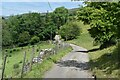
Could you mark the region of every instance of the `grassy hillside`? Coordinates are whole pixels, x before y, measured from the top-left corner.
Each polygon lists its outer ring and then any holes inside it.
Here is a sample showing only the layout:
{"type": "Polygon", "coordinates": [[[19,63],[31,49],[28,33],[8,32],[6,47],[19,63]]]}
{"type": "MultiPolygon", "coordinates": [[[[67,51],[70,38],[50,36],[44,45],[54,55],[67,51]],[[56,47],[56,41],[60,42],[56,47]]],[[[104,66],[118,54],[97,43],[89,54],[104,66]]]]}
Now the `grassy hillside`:
{"type": "Polygon", "coordinates": [[[78,38],[73,40],[71,40],[67,42],[72,43],[83,47],[87,49],[90,49],[98,47],[100,46],[93,46],[93,39],[90,35],[88,31],[88,29],[91,27],[89,25],[85,25],[81,22],[80,21],[82,32],[79,37],[78,35],[78,38]]]}
{"type": "MultiPolygon", "coordinates": [[[[8,56],[7,58],[4,77],[8,78],[11,77],[16,78],[20,77],[21,73],[22,66],[23,62],[24,53],[26,50],[26,61],[30,61],[31,55],[33,48],[33,46],[24,46],[26,47],[21,47],[10,49],[3,50],[4,55],[6,50],[8,52],[6,53],[8,56]],[[16,64],[20,65],[19,66],[19,67],[15,69],[14,66],[16,64]]],[[[47,70],[48,70],[52,67],[53,63],[59,60],[65,55],[71,51],[73,49],[70,47],[66,47],[65,49],[59,50],[58,54],[49,56],[49,57],[44,59],[42,63],[43,64],[37,64],[33,65],[32,70],[33,71],[29,71],[26,75],[25,73],[24,76],[26,78],[41,78],[47,70]]],[[[53,48],[55,45],[48,43],[44,42],[37,45],[33,45],[36,47],[34,49],[35,53],[34,57],[38,55],[39,54],[39,50],[49,48],[53,48]]]]}
{"type": "Polygon", "coordinates": [[[87,30],[91,27],[88,25],[83,25],[81,22],[82,33],[79,37],[78,35],[78,38],[67,42],[72,43],[73,43],[80,46],[85,48],[89,50],[87,51],[91,51],[87,54],[89,54],[90,62],[90,70],[91,70],[93,74],[97,75],[97,77],[102,78],[113,77],[117,77],[119,75],[118,72],[119,68],[118,64],[119,60],[118,62],[118,56],[116,48],[116,46],[112,46],[108,48],[101,50],[99,50],[99,45],[97,46],[93,46],[93,38],[90,37],[90,35],[87,30]]]}
{"type": "MultiPolygon", "coordinates": [[[[18,74],[19,76],[21,71],[22,65],[24,63],[22,63],[24,55],[25,50],[26,52],[26,61],[30,61],[30,59],[33,47],[31,46],[28,46],[24,47],[20,47],[12,49],[7,49],[7,55],[8,55],[7,59],[6,63],[7,61],[6,66],[5,73],[5,77],[12,77],[10,76],[14,77],[17,77],[18,74]],[[16,64],[20,65],[19,66],[19,68],[18,69],[14,69],[13,66],[16,64]]],[[[34,57],[38,55],[39,54],[39,50],[49,48],[51,48],[55,46],[51,44],[44,42],[46,43],[40,43],[42,44],[35,45],[35,50],[34,48],[35,53],[34,57]]],[[[5,50],[3,50],[3,53],[5,53],[5,50]]]]}

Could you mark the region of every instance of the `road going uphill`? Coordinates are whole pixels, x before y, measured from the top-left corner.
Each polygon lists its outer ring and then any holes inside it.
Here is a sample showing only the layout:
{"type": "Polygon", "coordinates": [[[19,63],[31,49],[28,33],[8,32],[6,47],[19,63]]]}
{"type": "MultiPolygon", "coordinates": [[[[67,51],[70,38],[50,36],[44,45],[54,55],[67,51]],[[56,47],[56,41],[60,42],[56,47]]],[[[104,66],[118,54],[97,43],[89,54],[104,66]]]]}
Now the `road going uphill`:
{"type": "Polygon", "coordinates": [[[89,67],[88,63],[89,59],[88,52],[87,54],[87,49],[85,49],[76,45],[72,44],[69,45],[74,49],[72,51],[65,56],[58,62],[55,64],[54,65],[50,70],[45,73],[44,78],[91,78],[91,73],[88,71],[89,67]]]}

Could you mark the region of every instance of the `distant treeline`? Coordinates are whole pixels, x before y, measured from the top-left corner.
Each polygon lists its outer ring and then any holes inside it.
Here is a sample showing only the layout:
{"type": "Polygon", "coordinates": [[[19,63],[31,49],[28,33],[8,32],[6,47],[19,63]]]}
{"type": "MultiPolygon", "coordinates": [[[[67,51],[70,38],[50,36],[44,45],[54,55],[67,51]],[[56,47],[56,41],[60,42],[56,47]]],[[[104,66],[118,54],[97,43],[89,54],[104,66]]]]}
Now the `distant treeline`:
{"type": "Polygon", "coordinates": [[[24,45],[37,43],[37,42],[45,40],[53,39],[57,31],[65,40],[75,39],[77,35],[78,36],[81,31],[79,30],[82,26],[79,24],[78,23],[83,20],[84,24],[88,24],[90,25],[90,29],[88,30],[91,36],[94,40],[94,44],[100,44],[102,49],[103,48],[109,46],[113,44],[116,44],[120,38],[120,1],[118,2],[85,2],[86,6],[82,7],[82,6],[78,8],[69,10],[64,7],[60,7],[55,9],[53,12],[44,14],[36,13],[29,13],[20,15],[12,16],[9,17],[5,19],[3,17],[2,21],[3,19],[3,46],[16,45],[20,46],[24,45]]]}
{"type": "Polygon", "coordinates": [[[49,13],[50,12],[46,13],[32,13],[34,12],[18,15],[14,15],[6,17],[2,17],[2,41],[3,47],[8,46],[25,46],[25,45],[38,43],[40,41],[44,41],[48,40],[53,39],[56,33],[60,28],[63,25],[67,22],[71,20],[72,20],[72,16],[74,15],[75,11],[72,10],[70,11],[64,7],[58,7],[60,8],[56,8],[53,12],[49,13]]]}

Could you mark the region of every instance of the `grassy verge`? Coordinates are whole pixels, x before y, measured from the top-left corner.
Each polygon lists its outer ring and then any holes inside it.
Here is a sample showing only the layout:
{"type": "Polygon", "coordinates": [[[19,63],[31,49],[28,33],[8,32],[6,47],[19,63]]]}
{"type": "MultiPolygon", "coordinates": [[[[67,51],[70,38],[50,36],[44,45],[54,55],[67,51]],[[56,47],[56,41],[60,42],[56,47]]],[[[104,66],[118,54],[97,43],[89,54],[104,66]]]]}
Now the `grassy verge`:
{"type": "Polygon", "coordinates": [[[53,55],[52,55],[44,60],[41,64],[37,64],[33,66],[32,71],[30,71],[27,75],[26,73],[25,78],[42,78],[43,77],[45,72],[47,71],[53,66],[54,62],[57,62],[58,61],[64,56],[72,50],[72,48],[70,47],[67,48],[62,50],[60,50],[57,54],[53,55]]]}
{"type": "Polygon", "coordinates": [[[99,44],[98,46],[93,46],[93,40],[90,36],[90,35],[87,30],[90,28],[89,25],[85,25],[81,24],[82,28],[81,26],[82,30],[82,34],[76,39],[68,41],[70,43],[72,43],[78,45],[87,49],[91,52],[87,53],[89,54],[90,62],[89,60],[90,64],[90,72],[91,70],[92,74],[96,74],[96,76],[100,78],[115,77],[120,76],[120,74],[118,74],[119,69],[118,62],[119,62],[118,60],[118,56],[116,48],[116,46],[112,46],[108,48],[101,50],[97,49],[99,48],[99,44]]]}
{"type": "Polygon", "coordinates": [[[111,46],[111,47],[101,50],[100,50],[93,52],[89,52],[90,58],[90,62],[91,72],[92,70],[93,74],[96,74],[98,78],[117,78],[118,76],[118,72],[119,68],[118,63],[119,62],[118,59],[118,55],[116,50],[116,46],[111,46]]]}
{"type": "MultiPolygon", "coordinates": [[[[22,65],[24,63],[22,63],[24,55],[25,50],[26,52],[26,61],[30,61],[32,51],[33,47],[31,46],[27,46],[23,47],[20,47],[11,49],[7,49],[7,53],[6,54],[8,55],[6,63],[6,65],[5,69],[6,67],[5,72],[5,77],[18,77],[18,74],[19,76],[21,71],[22,65]],[[19,67],[16,69],[15,69],[12,67],[16,64],[18,64],[19,67]]],[[[35,46],[34,49],[35,55],[33,56],[37,56],[39,54],[39,50],[47,48],[51,48],[55,46],[54,45],[47,43],[40,43],[42,44],[34,45],[35,46]]],[[[3,53],[5,53],[5,50],[3,50],[3,53]]]]}
{"type": "Polygon", "coordinates": [[[81,32],[80,36],[77,37],[77,39],[71,40],[67,42],[72,43],[78,45],[87,49],[95,48],[99,46],[93,46],[93,39],[88,32],[88,29],[91,27],[88,25],[84,25],[81,23],[82,34],[81,32]]]}
{"type": "Polygon", "coordinates": [[[2,51],[0,49],[0,78],[2,75],[2,51]]]}

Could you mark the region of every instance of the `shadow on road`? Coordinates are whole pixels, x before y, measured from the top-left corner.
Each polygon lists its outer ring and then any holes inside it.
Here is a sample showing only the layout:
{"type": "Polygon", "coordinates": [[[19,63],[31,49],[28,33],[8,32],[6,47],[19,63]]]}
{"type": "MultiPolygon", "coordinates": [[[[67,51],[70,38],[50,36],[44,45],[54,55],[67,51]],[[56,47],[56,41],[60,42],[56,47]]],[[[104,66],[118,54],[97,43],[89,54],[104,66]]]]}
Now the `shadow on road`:
{"type": "Polygon", "coordinates": [[[61,67],[73,67],[80,68],[82,70],[88,70],[89,69],[88,64],[88,62],[79,62],[75,60],[68,60],[64,61],[57,62],[57,64],[61,67]]]}
{"type": "Polygon", "coordinates": [[[96,49],[91,49],[87,51],[74,51],[77,52],[81,52],[85,53],[92,52],[100,50],[100,48],[94,48],[96,49]]]}

